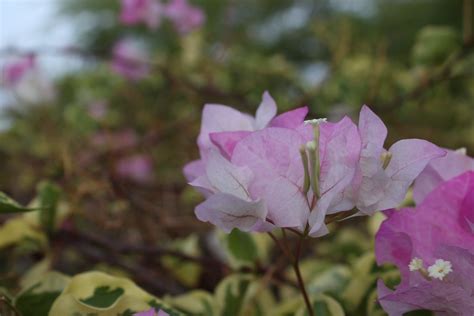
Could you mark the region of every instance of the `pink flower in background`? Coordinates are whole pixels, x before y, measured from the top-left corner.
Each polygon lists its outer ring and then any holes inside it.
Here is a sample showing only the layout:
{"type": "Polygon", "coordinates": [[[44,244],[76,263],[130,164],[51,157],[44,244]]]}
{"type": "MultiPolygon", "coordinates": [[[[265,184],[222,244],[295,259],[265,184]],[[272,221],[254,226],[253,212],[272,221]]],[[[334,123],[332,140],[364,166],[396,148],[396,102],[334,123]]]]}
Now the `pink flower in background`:
{"type": "Polygon", "coordinates": [[[138,142],[138,136],[134,131],[130,129],[123,130],[114,132],[99,132],[92,136],[91,141],[92,145],[97,147],[101,147],[108,150],[122,150],[130,148],[136,146],[138,142]]]}
{"type": "Polygon", "coordinates": [[[161,310],[157,313],[154,308],[152,308],[149,310],[137,313],[136,313],[132,316],[169,316],[169,314],[161,310]]]}
{"type": "Polygon", "coordinates": [[[370,215],[377,211],[397,207],[404,200],[407,190],[415,179],[432,160],[444,156],[446,152],[433,144],[421,139],[409,139],[401,140],[392,145],[389,150],[383,148],[387,133],[387,129],[381,119],[366,106],[363,106],[360,113],[358,129],[362,140],[362,148],[357,172],[351,184],[345,191],[338,203],[331,206],[332,211],[337,212],[343,209],[351,209],[354,205],[363,214],[370,215]]]}
{"type": "Polygon", "coordinates": [[[200,27],[205,21],[205,16],[203,11],[199,8],[195,6],[190,5],[187,0],[170,0],[170,2],[166,5],[165,9],[165,13],[167,17],[171,20],[174,26],[180,33],[184,34],[188,33],[193,30],[200,27]]]}
{"type": "Polygon", "coordinates": [[[401,273],[401,283],[393,290],[388,289],[380,280],[378,287],[379,300],[384,309],[392,316],[402,315],[409,311],[423,309],[435,311],[437,315],[457,315],[470,316],[474,310],[474,171],[469,171],[438,186],[435,190],[428,194],[421,204],[416,207],[387,212],[388,218],[382,224],[376,236],[375,250],[378,264],[392,263],[398,266],[401,273]]]}
{"type": "Polygon", "coordinates": [[[136,41],[129,39],[125,39],[119,41],[113,48],[112,70],[130,80],[140,80],[147,76],[150,72],[150,68],[148,62],[149,56],[141,45],[136,41]]]}
{"type": "Polygon", "coordinates": [[[88,106],[88,112],[91,117],[97,120],[99,120],[105,117],[107,113],[108,106],[106,101],[97,101],[90,103],[88,106]]]}
{"type": "Polygon", "coordinates": [[[2,81],[6,86],[11,87],[15,85],[31,70],[35,69],[36,65],[36,59],[34,55],[27,55],[29,56],[24,56],[12,62],[5,65],[2,70],[2,81]]]}
{"type": "Polygon", "coordinates": [[[36,57],[32,54],[19,58],[10,63],[6,64],[2,69],[2,75],[1,82],[12,91],[21,103],[28,103],[33,104],[49,102],[53,100],[55,96],[55,90],[52,82],[38,69],[36,57]]]}
{"type": "Polygon", "coordinates": [[[115,170],[118,176],[140,183],[145,184],[151,182],[153,179],[153,162],[150,156],[141,154],[134,154],[136,155],[126,157],[119,160],[116,164],[115,170]]]}
{"type": "Polygon", "coordinates": [[[160,25],[163,13],[163,5],[159,1],[155,0],[122,0],[122,6],[120,16],[120,20],[123,24],[128,25],[132,25],[141,23],[145,23],[148,27],[152,29],[156,29],[160,25]]]}
{"type": "Polygon", "coordinates": [[[474,170],[474,159],[466,155],[465,149],[453,151],[451,150],[447,150],[447,155],[444,157],[432,160],[418,177],[415,182],[413,190],[413,195],[414,199],[417,204],[421,203],[424,198],[428,194],[441,183],[465,172],[465,171],[474,170]]]}

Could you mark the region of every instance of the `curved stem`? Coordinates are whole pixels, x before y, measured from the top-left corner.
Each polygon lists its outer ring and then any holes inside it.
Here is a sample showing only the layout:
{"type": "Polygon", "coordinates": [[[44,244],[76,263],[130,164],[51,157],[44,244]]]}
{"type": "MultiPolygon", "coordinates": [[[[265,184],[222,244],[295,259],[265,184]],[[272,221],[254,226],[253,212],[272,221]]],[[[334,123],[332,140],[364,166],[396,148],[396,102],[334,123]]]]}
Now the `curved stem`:
{"type": "Polygon", "coordinates": [[[304,299],[308,312],[309,316],[315,316],[313,308],[305,287],[305,286],[301,273],[299,266],[299,260],[304,237],[301,237],[298,242],[297,250],[296,255],[294,258],[293,266],[295,273],[296,274],[299,287],[304,299]]]}
{"type": "Polygon", "coordinates": [[[299,266],[299,258],[300,258],[303,241],[305,237],[304,235],[300,235],[296,251],[296,256],[290,251],[287,243],[287,239],[285,229],[281,229],[284,237],[283,243],[279,240],[269,231],[268,234],[281,250],[288,258],[292,263],[293,268],[295,272],[297,279],[298,286],[303,296],[308,312],[309,316],[315,316],[308,294],[306,290],[299,266]]]}

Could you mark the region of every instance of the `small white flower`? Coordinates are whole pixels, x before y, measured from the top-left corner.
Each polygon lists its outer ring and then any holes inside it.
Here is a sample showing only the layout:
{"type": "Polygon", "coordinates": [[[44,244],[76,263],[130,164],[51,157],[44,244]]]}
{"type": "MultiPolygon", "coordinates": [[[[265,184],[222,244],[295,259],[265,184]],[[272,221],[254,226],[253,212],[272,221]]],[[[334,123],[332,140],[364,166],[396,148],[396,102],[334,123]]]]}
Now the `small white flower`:
{"type": "Polygon", "coordinates": [[[453,271],[452,268],[452,264],[448,261],[441,259],[436,259],[435,264],[431,265],[428,269],[429,276],[432,278],[442,280],[448,274],[453,271]]]}
{"type": "Polygon", "coordinates": [[[415,271],[423,269],[423,260],[419,258],[416,257],[412,259],[409,265],[409,270],[411,271],[415,271]]]}
{"type": "Polygon", "coordinates": [[[316,119],[306,120],[305,119],[304,124],[307,125],[309,124],[313,126],[317,126],[322,123],[325,122],[327,122],[327,118],[319,118],[321,119],[316,119]]]}
{"type": "Polygon", "coordinates": [[[314,141],[310,141],[306,143],[306,148],[309,150],[316,150],[316,142],[314,141]]]}

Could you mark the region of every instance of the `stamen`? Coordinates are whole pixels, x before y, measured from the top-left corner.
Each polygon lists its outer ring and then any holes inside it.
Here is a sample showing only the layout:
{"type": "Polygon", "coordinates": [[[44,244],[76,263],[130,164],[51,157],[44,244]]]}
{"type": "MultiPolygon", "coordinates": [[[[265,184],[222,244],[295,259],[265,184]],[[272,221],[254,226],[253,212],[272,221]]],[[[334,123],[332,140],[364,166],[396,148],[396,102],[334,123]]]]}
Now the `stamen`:
{"type": "Polygon", "coordinates": [[[320,119],[316,119],[306,120],[305,119],[304,124],[307,125],[309,124],[313,126],[317,126],[322,123],[325,122],[327,122],[327,118],[318,118],[320,119]]]}
{"type": "Polygon", "coordinates": [[[423,260],[419,258],[416,257],[412,259],[409,265],[409,270],[412,271],[417,271],[423,269],[423,260]]]}
{"type": "Polygon", "coordinates": [[[380,158],[382,162],[382,168],[385,170],[388,166],[391,160],[392,156],[392,155],[389,151],[382,153],[380,158]]]}
{"type": "Polygon", "coordinates": [[[310,183],[310,179],[308,163],[308,157],[306,151],[305,146],[302,145],[300,149],[300,153],[304,169],[304,179],[303,192],[307,193],[309,191],[310,183]]]}
{"type": "Polygon", "coordinates": [[[453,271],[452,268],[452,264],[448,261],[441,259],[437,259],[434,264],[429,267],[428,268],[428,272],[430,277],[436,279],[443,280],[443,278],[451,272],[453,271]]]}
{"type": "Polygon", "coordinates": [[[315,150],[316,148],[316,142],[314,141],[310,141],[306,143],[306,148],[311,151],[311,150],[315,150]]]}

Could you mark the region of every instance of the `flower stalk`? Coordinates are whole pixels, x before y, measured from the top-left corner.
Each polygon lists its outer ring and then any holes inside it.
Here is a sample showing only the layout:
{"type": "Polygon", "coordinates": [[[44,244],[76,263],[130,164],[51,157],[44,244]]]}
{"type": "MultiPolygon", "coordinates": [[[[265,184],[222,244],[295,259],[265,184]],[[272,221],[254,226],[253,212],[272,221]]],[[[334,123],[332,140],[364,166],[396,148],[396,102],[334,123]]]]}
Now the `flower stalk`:
{"type": "Polygon", "coordinates": [[[291,262],[294,271],[297,279],[298,286],[303,297],[309,316],[315,316],[313,308],[303,280],[299,265],[299,259],[300,259],[303,242],[307,235],[308,229],[306,229],[304,234],[300,235],[297,246],[296,253],[295,255],[291,252],[288,246],[285,229],[282,227],[282,233],[284,237],[284,241],[282,242],[277,239],[274,234],[268,231],[268,234],[276,244],[291,262]]]}

